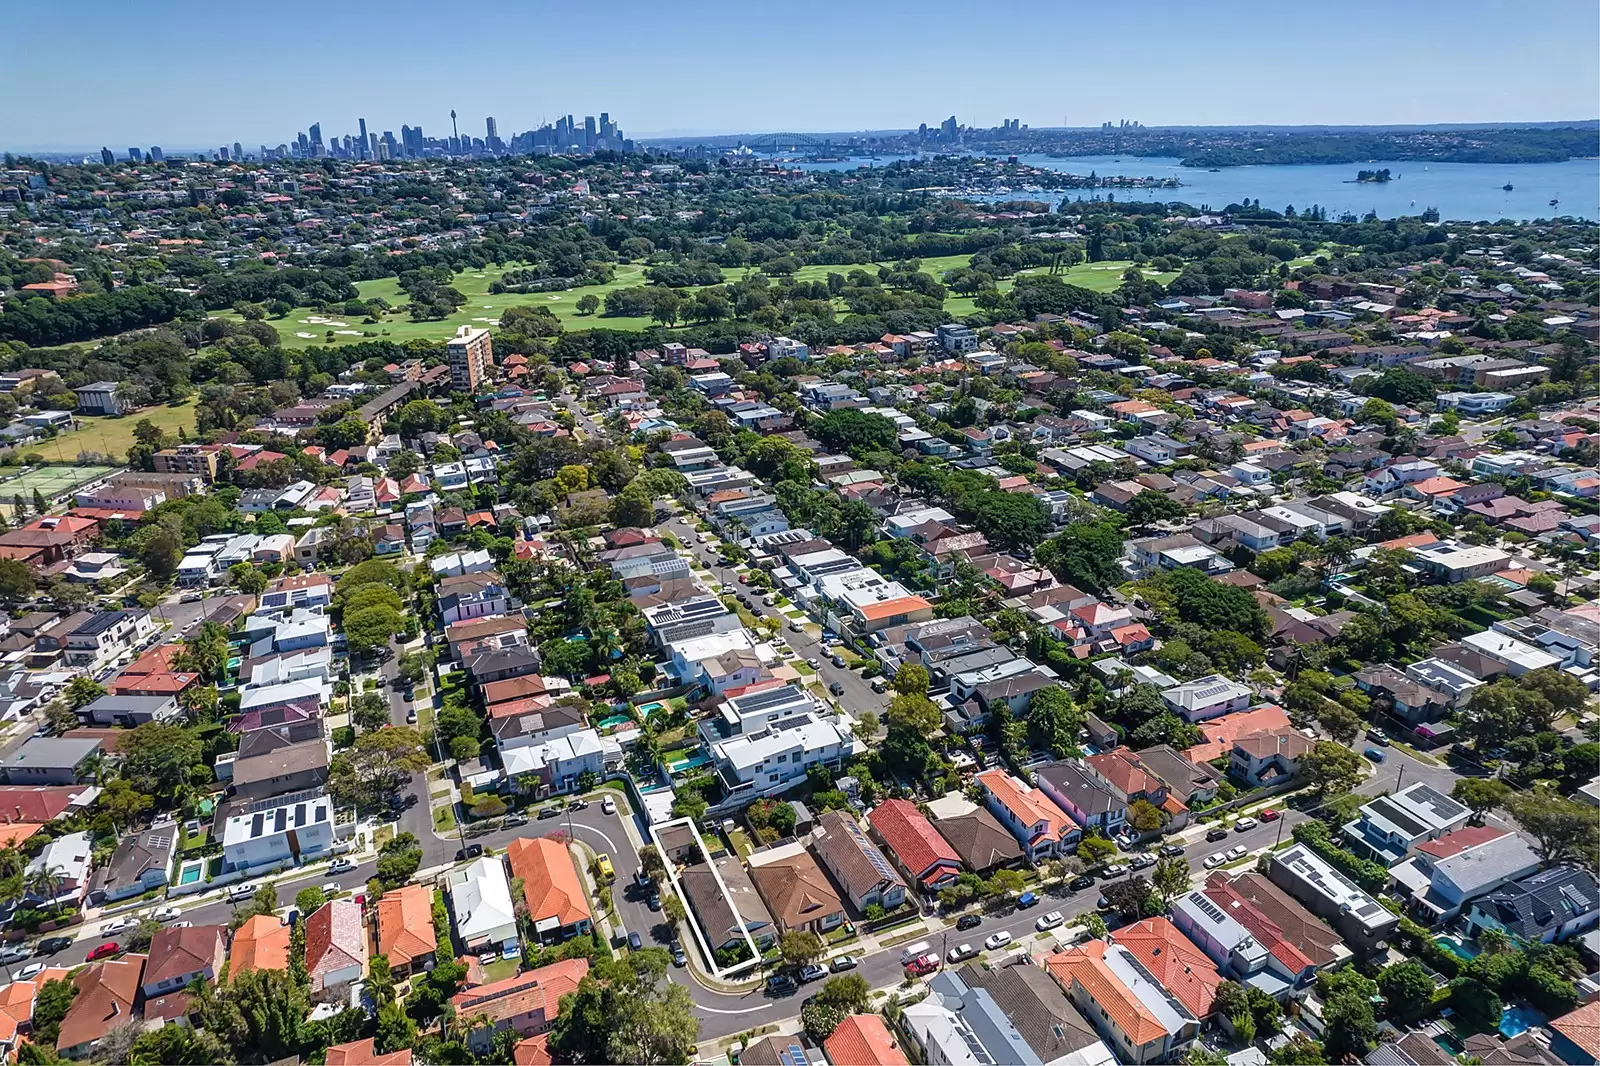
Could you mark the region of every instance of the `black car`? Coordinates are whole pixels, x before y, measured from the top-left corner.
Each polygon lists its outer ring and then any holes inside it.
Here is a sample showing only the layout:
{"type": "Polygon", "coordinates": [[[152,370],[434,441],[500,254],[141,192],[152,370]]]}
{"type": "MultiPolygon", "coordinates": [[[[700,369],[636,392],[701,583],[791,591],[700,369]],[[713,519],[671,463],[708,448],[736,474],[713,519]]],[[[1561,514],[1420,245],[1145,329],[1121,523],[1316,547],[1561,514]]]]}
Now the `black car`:
{"type": "Polygon", "coordinates": [[[659,912],[662,908],[662,901],[659,893],[652,892],[647,901],[647,905],[650,910],[654,912],[659,912]]]}
{"type": "Polygon", "coordinates": [[[1184,855],[1184,848],[1176,844],[1169,844],[1160,848],[1160,854],[1165,857],[1172,857],[1184,855]]]}
{"type": "Polygon", "coordinates": [[[558,817],[562,812],[560,807],[553,806],[547,806],[541,809],[538,814],[538,818],[542,819],[558,817]]]}
{"type": "Polygon", "coordinates": [[[1074,891],[1093,886],[1095,882],[1095,878],[1091,875],[1085,874],[1073,878],[1069,883],[1069,887],[1074,891]]]}
{"type": "Polygon", "coordinates": [[[844,693],[844,687],[841,682],[834,681],[829,686],[829,690],[832,695],[837,696],[842,696],[844,693]]]}
{"type": "Polygon", "coordinates": [[[637,951],[642,949],[642,939],[640,935],[636,930],[628,933],[628,945],[630,950],[637,951]]]}
{"type": "Polygon", "coordinates": [[[982,921],[982,916],[975,914],[965,914],[958,918],[956,925],[957,930],[963,931],[971,929],[980,925],[982,921]]]}
{"type": "Polygon", "coordinates": [[[1208,831],[1205,839],[1209,842],[1214,842],[1228,839],[1228,832],[1226,828],[1217,827],[1208,831]]]}
{"type": "Polygon", "coordinates": [[[792,994],[797,990],[797,985],[793,977],[785,974],[777,974],[768,978],[765,988],[766,994],[770,996],[783,996],[792,994]]]}
{"type": "Polygon", "coordinates": [[[38,943],[36,950],[36,955],[52,955],[70,946],[73,941],[71,937],[55,936],[41,939],[38,943]]]}
{"type": "Polygon", "coordinates": [[[459,862],[479,857],[483,854],[483,848],[481,844],[470,844],[463,848],[458,850],[455,857],[455,861],[459,862]]]}

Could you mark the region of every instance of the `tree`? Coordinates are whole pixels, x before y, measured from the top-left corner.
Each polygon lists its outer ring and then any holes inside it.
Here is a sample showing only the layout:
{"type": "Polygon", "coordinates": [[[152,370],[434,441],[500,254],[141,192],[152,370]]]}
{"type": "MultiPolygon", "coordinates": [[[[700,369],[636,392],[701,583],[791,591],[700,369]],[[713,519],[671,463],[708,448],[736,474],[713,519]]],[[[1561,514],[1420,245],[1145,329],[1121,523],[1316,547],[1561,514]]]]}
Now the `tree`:
{"type": "Polygon", "coordinates": [[[903,731],[919,737],[930,736],[941,727],[942,717],[936,705],[924,695],[899,695],[892,698],[886,710],[885,719],[889,731],[903,731]]]}
{"type": "Polygon", "coordinates": [[[575,304],[577,311],[580,315],[587,316],[593,315],[600,307],[600,300],[594,293],[588,293],[579,297],[575,304]]]}
{"type": "Polygon", "coordinates": [[[1122,582],[1125,578],[1120,566],[1124,544],[1124,531],[1115,522],[1079,522],[1069,526],[1062,533],[1040,545],[1036,554],[1039,561],[1050,569],[1058,579],[1090,592],[1101,592],[1122,582]]]}
{"type": "Polygon", "coordinates": [[[1378,987],[1386,1002],[1387,1017],[1401,1025],[1409,1024],[1419,1019],[1431,1009],[1434,986],[1429,972],[1416,960],[1407,960],[1385,968],[1378,977],[1378,987]]]}
{"type": "Polygon", "coordinates": [[[420,735],[413,728],[391,726],[358,735],[353,745],[335,755],[329,770],[328,789],[340,802],[364,809],[371,809],[384,805],[408,785],[412,774],[425,770],[431,762],[423,747],[420,735]]]}
{"type": "Polygon", "coordinates": [[[357,656],[366,656],[388,647],[392,637],[404,631],[406,626],[404,617],[394,608],[385,604],[367,607],[345,615],[343,619],[345,634],[350,654],[357,656]]]}
{"type": "Polygon", "coordinates": [[[1145,917],[1152,893],[1150,882],[1142,876],[1136,875],[1123,880],[1116,881],[1106,886],[1102,891],[1108,905],[1113,911],[1131,918],[1145,917]]]}
{"type": "Polygon", "coordinates": [[[416,1023],[399,1004],[392,1000],[379,1007],[376,1023],[375,1049],[379,1055],[385,1055],[413,1047],[416,1042],[418,1033],[416,1023]]]}
{"type": "Polygon", "coordinates": [[[60,1023],[65,1016],[78,990],[70,980],[58,978],[44,983],[36,992],[32,1024],[32,1038],[34,1042],[53,1047],[57,1041],[60,1023]]]}
{"type": "Polygon", "coordinates": [[[64,697],[71,709],[78,710],[106,695],[106,689],[87,674],[81,674],[72,678],[64,691],[64,697]]]}
{"type": "Polygon", "coordinates": [[[793,929],[783,933],[778,946],[786,964],[798,967],[811,963],[822,956],[826,946],[819,935],[813,931],[798,929],[793,929]]]}
{"type": "Polygon", "coordinates": [[[1288,1042],[1271,1051],[1269,1057],[1274,1066],[1323,1066],[1331,1060],[1324,1048],[1313,1039],[1302,1032],[1297,1031],[1291,1037],[1288,1042]]]}
{"type": "Polygon", "coordinates": [[[1059,686],[1050,686],[1036,692],[1030,704],[1027,716],[1029,741],[1035,748],[1048,750],[1057,758],[1066,758],[1077,751],[1079,734],[1087,717],[1075,704],[1067,691],[1059,686]]]}
{"type": "Polygon", "coordinates": [[[1452,788],[1451,797],[1470,809],[1476,823],[1481,824],[1489,811],[1504,804],[1513,792],[1510,786],[1496,778],[1463,778],[1458,780],[1452,788]]]}
{"type": "Polygon", "coordinates": [[[163,928],[161,923],[149,918],[142,918],[128,936],[126,946],[127,950],[134,952],[146,951],[154,937],[163,928]]]}
{"type": "Polygon", "coordinates": [[[807,1037],[815,1044],[820,1044],[831,1036],[848,1015],[847,1011],[837,1004],[823,1002],[819,999],[807,1003],[802,1006],[801,1015],[802,1026],[807,1037]]]}
{"type": "Polygon", "coordinates": [[[122,757],[120,775],[139,791],[156,797],[169,797],[189,779],[190,771],[197,769],[205,772],[209,781],[210,768],[203,761],[203,747],[197,735],[184,726],[151,722],[137,726],[123,735],[119,747],[122,757]]]}
{"type": "Polygon", "coordinates": [[[1583,862],[1591,868],[1600,863],[1600,810],[1544,791],[1534,791],[1510,795],[1504,802],[1504,806],[1521,827],[1536,840],[1532,850],[1548,865],[1574,861],[1583,862]]]}
{"type": "Polygon", "coordinates": [[[1342,1061],[1346,1054],[1362,1058],[1374,1045],[1377,1032],[1372,1000],[1378,991],[1376,983],[1365,978],[1352,967],[1330,973],[1326,971],[1317,978],[1324,1003],[1325,1047],[1329,1061],[1342,1061]]]}
{"type": "Polygon", "coordinates": [[[308,991],[285,970],[251,969],[232,976],[227,985],[206,986],[195,1004],[204,1029],[214,1034],[242,1061],[272,1061],[298,1054],[302,1047],[305,1019],[311,1008],[308,991]]]}
{"type": "Polygon", "coordinates": [[[564,1061],[579,1063],[625,1062],[648,1064],[685,1063],[699,1031],[687,990],[681,985],[663,980],[668,960],[659,948],[630,953],[626,959],[597,961],[571,997],[563,999],[563,1009],[551,1031],[549,1046],[554,1055],[564,1061]]]}
{"type": "Polygon", "coordinates": [[[1458,977],[1449,984],[1450,995],[1449,1002],[1456,1021],[1472,1029],[1488,1032],[1496,1028],[1504,1011],[1504,1005],[1499,995],[1487,985],[1471,977],[1458,977]]]}
{"type": "Polygon", "coordinates": [[[230,568],[228,574],[230,583],[241,592],[250,595],[258,595],[266,589],[268,578],[250,562],[240,562],[230,568]]]}
{"type": "Polygon", "coordinates": [[[327,896],[323,889],[317,886],[308,886],[297,893],[295,897],[295,906],[301,915],[308,916],[320,909],[327,901],[327,896]]]}
{"type": "Polygon", "coordinates": [[[376,692],[364,692],[353,700],[352,720],[357,727],[364,731],[378,729],[391,724],[391,709],[383,696],[376,692]]]}
{"type": "Polygon", "coordinates": [[[31,596],[36,588],[31,570],[18,559],[0,559],[0,599],[15,601],[31,596]]]}
{"type": "Polygon", "coordinates": [[[890,685],[896,693],[904,695],[926,696],[931,679],[926,668],[917,663],[908,663],[899,667],[890,685]]]}
{"type": "Polygon", "coordinates": [[[808,428],[808,434],[821,442],[833,452],[844,452],[852,454],[892,449],[897,441],[898,430],[894,423],[881,415],[847,408],[832,412],[813,422],[808,428]]]}
{"type": "Polygon", "coordinates": [[[380,847],[376,867],[376,875],[388,887],[395,887],[405,884],[420,866],[424,853],[415,835],[409,832],[402,832],[391,838],[380,847]]]}
{"type": "Polygon", "coordinates": [[[1096,833],[1087,833],[1080,841],[1076,850],[1077,857],[1083,861],[1086,867],[1094,867],[1113,858],[1118,853],[1115,844],[1096,833]]]}
{"type": "Polygon", "coordinates": [[[1141,797],[1136,799],[1130,804],[1128,823],[1134,829],[1142,833],[1154,832],[1160,829],[1162,823],[1160,812],[1147,800],[1141,797]]]}
{"type": "Polygon", "coordinates": [[[1126,520],[1129,526],[1143,526],[1159,521],[1174,520],[1184,518],[1187,512],[1181,503],[1169,496],[1157,491],[1147,489],[1142,491],[1130,501],[1126,511],[1126,520]]]}
{"type": "Polygon", "coordinates": [[[654,845],[643,845],[639,850],[639,856],[641,868],[648,877],[658,882],[666,878],[667,872],[666,864],[658,848],[654,845]]]}
{"type": "Polygon", "coordinates": [[[1192,878],[1188,859],[1182,856],[1168,856],[1159,859],[1152,871],[1151,880],[1152,887],[1161,900],[1163,909],[1169,908],[1173,900],[1189,891],[1192,883],[1192,878]]]}
{"type": "Polygon", "coordinates": [[[864,1013],[868,1009],[871,990],[870,985],[866,979],[856,972],[828,978],[817,997],[819,1001],[838,1005],[850,1013],[864,1013]]]}
{"type": "Polygon", "coordinates": [[[228,1052],[212,1034],[197,1031],[186,1025],[167,1025],[139,1032],[133,1042],[127,1061],[132,1066],[204,1066],[223,1061],[228,1052]]]}
{"type": "Polygon", "coordinates": [[[1300,764],[1301,777],[1321,798],[1350,792],[1361,780],[1362,764],[1359,756],[1351,749],[1329,741],[1316,741],[1312,750],[1302,757],[1300,764]]]}

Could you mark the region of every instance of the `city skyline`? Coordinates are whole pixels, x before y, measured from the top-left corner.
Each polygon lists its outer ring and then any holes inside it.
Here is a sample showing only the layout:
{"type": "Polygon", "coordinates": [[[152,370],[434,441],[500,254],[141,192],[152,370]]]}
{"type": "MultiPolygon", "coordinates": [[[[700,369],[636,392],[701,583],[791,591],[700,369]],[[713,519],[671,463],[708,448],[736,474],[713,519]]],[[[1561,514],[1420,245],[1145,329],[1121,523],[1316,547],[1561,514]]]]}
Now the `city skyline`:
{"type": "MultiPolygon", "coordinates": [[[[593,73],[590,47],[557,48],[531,66],[520,52],[529,34],[578,40],[593,32],[592,13],[559,8],[481,8],[473,24],[495,31],[473,41],[473,63],[497,76],[475,78],[441,95],[436,78],[391,78],[382,72],[448,61],[431,35],[412,33],[423,13],[354,3],[334,12],[289,0],[283,18],[264,22],[243,11],[203,9],[187,0],[150,13],[90,0],[71,50],[53,47],[55,28],[41,9],[23,9],[11,25],[13,48],[0,79],[19,95],[29,85],[50,83],[55,106],[8,115],[0,140],[8,150],[91,151],[103,144],[175,145],[181,150],[228,144],[276,144],[314,118],[341,129],[363,115],[379,129],[398,129],[398,118],[443,130],[450,108],[471,119],[474,136],[491,114],[503,130],[530,130],[572,109],[573,96],[603,97],[611,114],[628,115],[633,138],[906,128],[953,113],[980,127],[1016,118],[1033,127],[1094,126],[1107,119],[1137,117],[1148,126],[1357,125],[1532,122],[1589,118],[1600,68],[1592,45],[1600,19],[1594,5],[1558,0],[1538,6],[1541,17],[1508,20],[1491,4],[1418,2],[1399,10],[1365,0],[1344,6],[1335,24],[1314,12],[1229,2],[1149,12],[1136,26],[1103,9],[1061,10],[1009,5],[1030,41],[1061,41],[1061,47],[997,65],[974,56],[968,70],[900,67],[923,74],[869,74],[825,59],[854,40],[885,41],[891,51],[918,52],[898,10],[826,2],[802,23],[712,0],[693,0],[691,12],[618,4],[605,45],[607,79],[603,93],[572,91],[593,73]],[[147,63],[149,57],[209,50],[232,29],[232,73],[184,63],[147,63]],[[306,43],[309,25],[319,40],[359,38],[372,62],[337,64],[306,43]],[[1329,43],[1343,42],[1339,67],[1322,70],[1310,58],[1329,43]],[[1449,49],[1417,47],[1447,20],[1453,29],[1449,49]],[[783,76],[749,58],[772,55],[772,40],[783,41],[783,76]],[[1349,29],[1380,20],[1389,32],[1350,39],[1349,29]],[[1134,31],[1139,49],[1094,47],[1134,31]],[[1495,78],[1462,77],[1476,68],[1496,70],[1495,78]],[[1197,46],[1205,27],[1227,26],[1197,46]]],[[[918,14],[929,24],[959,26],[972,12],[937,0],[918,14]]]]}

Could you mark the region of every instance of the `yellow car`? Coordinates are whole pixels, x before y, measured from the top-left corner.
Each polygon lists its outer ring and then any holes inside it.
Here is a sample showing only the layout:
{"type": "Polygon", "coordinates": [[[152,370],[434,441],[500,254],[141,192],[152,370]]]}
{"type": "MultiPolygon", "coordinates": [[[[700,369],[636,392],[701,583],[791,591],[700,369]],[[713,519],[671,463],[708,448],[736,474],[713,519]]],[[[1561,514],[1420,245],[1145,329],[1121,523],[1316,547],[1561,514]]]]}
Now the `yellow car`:
{"type": "Polygon", "coordinates": [[[596,860],[596,864],[598,872],[600,878],[608,882],[615,879],[615,871],[611,860],[608,854],[600,854],[596,860]]]}

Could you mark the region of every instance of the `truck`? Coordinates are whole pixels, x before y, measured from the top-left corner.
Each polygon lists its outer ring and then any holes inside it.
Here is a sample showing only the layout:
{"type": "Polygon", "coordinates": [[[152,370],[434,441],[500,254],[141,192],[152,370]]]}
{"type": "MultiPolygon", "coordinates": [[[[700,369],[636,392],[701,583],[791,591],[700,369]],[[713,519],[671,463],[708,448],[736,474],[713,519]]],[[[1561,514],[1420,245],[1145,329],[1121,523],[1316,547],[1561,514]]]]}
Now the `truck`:
{"type": "Polygon", "coordinates": [[[906,946],[901,950],[900,959],[903,966],[922,956],[932,952],[932,943],[926,940],[921,940],[906,946]]]}

